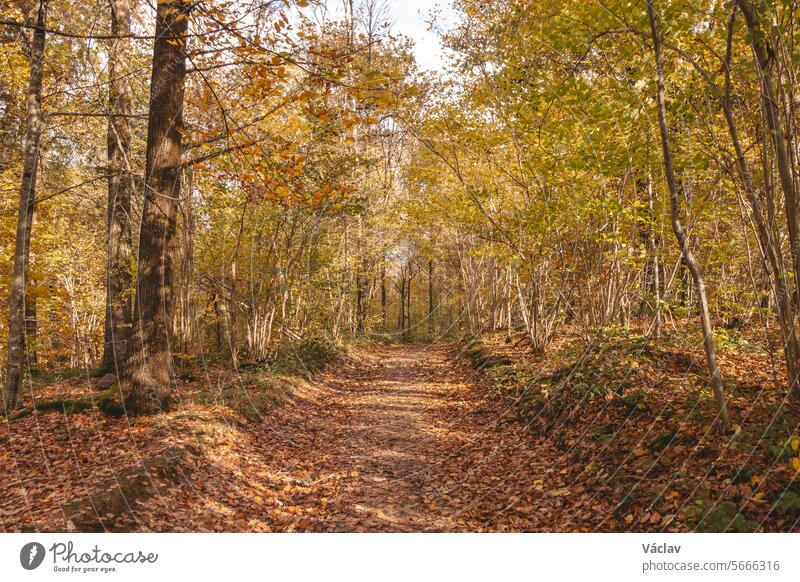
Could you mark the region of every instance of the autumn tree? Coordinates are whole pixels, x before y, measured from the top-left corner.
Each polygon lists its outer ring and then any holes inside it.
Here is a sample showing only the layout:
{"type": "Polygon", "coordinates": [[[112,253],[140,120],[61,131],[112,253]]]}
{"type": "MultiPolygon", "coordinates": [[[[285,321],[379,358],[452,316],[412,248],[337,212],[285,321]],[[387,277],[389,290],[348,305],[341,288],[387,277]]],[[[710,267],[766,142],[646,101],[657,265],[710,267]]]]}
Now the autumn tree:
{"type": "Polygon", "coordinates": [[[33,7],[31,25],[33,33],[29,51],[30,72],[27,91],[27,109],[25,127],[22,178],[19,191],[19,200],[12,279],[9,301],[8,332],[8,353],[7,376],[3,389],[3,404],[6,411],[12,410],[17,406],[25,368],[26,348],[25,318],[26,314],[26,288],[30,255],[31,234],[33,223],[39,159],[39,147],[44,115],[42,109],[42,88],[47,17],[47,0],[37,0],[33,7]]]}
{"type": "Polygon", "coordinates": [[[672,151],[666,113],[665,81],[663,47],[657,16],[652,0],[647,0],[647,8],[656,62],[657,100],[658,120],[666,179],[670,196],[671,222],[673,231],[680,246],[682,257],[686,262],[693,278],[698,297],[704,346],[721,428],[726,432],[730,430],[730,420],[727,408],[721,375],[716,357],[712,325],[704,279],[701,267],[691,250],[680,216],[680,195],[674,172],[672,151]]]}
{"type": "Polygon", "coordinates": [[[131,13],[130,0],[109,0],[111,16],[111,33],[113,37],[109,51],[109,110],[107,144],[108,179],[108,274],[103,355],[100,367],[101,373],[117,372],[118,364],[124,360],[131,323],[132,284],[131,229],[131,200],[135,190],[132,155],[130,119],[133,113],[132,105],[131,84],[125,64],[131,55],[131,13]]]}
{"type": "Polygon", "coordinates": [[[183,110],[186,73],[186,56],[188,21],[193,4],[184,0],[163,0],[158,3],[153,53],[145,169],[145,193],[139,245],[133,334],[123,372],[124,406],[129,413],[138,414],[169,409],[172,363],[171,329],[174,312],[174,241],[179,200],[182,163],[183,110]]]}

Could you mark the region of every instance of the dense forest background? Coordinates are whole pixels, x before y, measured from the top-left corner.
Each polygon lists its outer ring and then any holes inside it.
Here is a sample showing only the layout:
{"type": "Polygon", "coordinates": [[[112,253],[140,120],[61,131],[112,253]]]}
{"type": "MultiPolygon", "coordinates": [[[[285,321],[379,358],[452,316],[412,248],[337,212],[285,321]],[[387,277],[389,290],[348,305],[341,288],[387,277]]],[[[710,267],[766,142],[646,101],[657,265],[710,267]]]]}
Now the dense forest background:
{"type": "MultiPolygon", "coordinates": [[[[755,449],[778,446],[769,462],[782,471],[770,503],[797,512],[800,498],[791,488],[800,466],[796,418],[800,370],[800,148],[798,90],[800,7],[794,0],[643,1],[455,0],[456,21],[445,25],[430,16],[450,57],[446,71],[420,72],[408,39],[391,31],[389,7],[379,0],[326,3],[309,0],[2,0],[0,8],[0,333],[9,343],[1,374],[6,418],[35,410],[44,387],[71,378],[99,378],[98,409],[111,416],[167,412],[182,404],[181,382],[209,365],[244,374],[255,368],[277,370],[289,360],[312,373],[350,344],[471,342],[467,351],[480,367],[500,365],[499,387],[559,428],[584,402],[622,400],[627,414],[647,409],[660,420],[659,406],[642,402],[690,369],[692,391],[706,412],[695,428],[722,440],[754,428],[755,449]],[[514,388],[506,368],[519,360],[514,388]],[[548,368],[548,384],[529,370],[548,368]],[[606,351],[625,358],[610,365],[606,351]]],[[[733,481],[750,488],[748,500],[758,495],[758,471],[739,478],[742,463],[733,481]]],[[[667,527],[666,512],[648,511],[642,523],[667,527]]],[[[720,520],[747,527],[728,506],[720,520]]],[[[796,527],[789,517],[774,528],[796,527]]]]}

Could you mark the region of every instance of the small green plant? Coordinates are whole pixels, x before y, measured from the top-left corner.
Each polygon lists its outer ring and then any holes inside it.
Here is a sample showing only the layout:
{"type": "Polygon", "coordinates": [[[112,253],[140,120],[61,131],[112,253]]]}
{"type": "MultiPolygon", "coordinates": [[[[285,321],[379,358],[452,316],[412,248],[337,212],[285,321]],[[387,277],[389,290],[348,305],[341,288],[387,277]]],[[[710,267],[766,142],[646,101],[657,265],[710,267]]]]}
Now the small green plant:
{"type": "Polygon", "coordinates": [[[668,447],[673,444],[678,434],[678,430],[674,429],[660,434],[653,439],[648,448],[654,453],[661,453],[668,447]]]}
{"type": "Polygon", "coordinates": [[[800,494],[793,491],[789,491],[787,490],[782,493],[775,505],[776,510],[785,515],[800,515],[800,494]]]}
{"type": "Polygon", "coordinates": [[[630,392],[623,397],[623,401],[630,411],[641,410],[647,409],[648,394],[646,390],[639,388],[630,392]]]}
{"type": "Polygon", "coordinates": [[[695,524],[694,531],[710,533],[720,533],[728,531],[735,531],[741,533],[747,533],[754,532],[758,527],[758,523],[747,519],[733,502],[727,501],[717,503],[712,505],[710,501],[701,498],[696,500],[693,506],[686,509],[686,517],[695,524]]]}
{"type": "Polygon", "coordinates": [[[323,338],[308,337],[297,341],[284,343],[277,348],[274,356],[268,364],[271,371],[280,373],[302,375],[308,375],[321,369],[328,363],[341,354],[342,349],[329,339],[323,338]]]}
{"type": "Polygon", "coordinates": [[[739,330],[731,329],[726,329],[722,326],[715,330],[714,339],[716,348],[720,351],[729,352],[752,353],[766,353],[764,346],[760,345],[745,338],[739,330]]]}

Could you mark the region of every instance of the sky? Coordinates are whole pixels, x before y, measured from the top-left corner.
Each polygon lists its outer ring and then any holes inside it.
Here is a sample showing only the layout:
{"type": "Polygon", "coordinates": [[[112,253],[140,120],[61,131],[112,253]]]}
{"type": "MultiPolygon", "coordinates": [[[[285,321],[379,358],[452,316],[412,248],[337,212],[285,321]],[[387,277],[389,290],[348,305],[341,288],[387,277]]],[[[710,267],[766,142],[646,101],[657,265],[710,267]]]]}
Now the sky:
{"type": "Polygon", "coordinates": [[[444,50],[439,41],[438,35],[434,32],[429,30],[429,22],[432,9],[437,8],[438,12],[437,25],[445,28],[455,20],[455,14],[448,0],[387,0],[392,30],[411,38],[415,44],[414,53],[419,67],[423,70],[441,71],[446,63],[444,50]]]}
{"type": "MultiPolygon", "coordinates": [[[[451,0],[383,0],[392,32],[404,35],[414,41],[414,54],[420,70],[440,72],[445,68],[446,62],[445,53],[436,32],[429,30],[429,23],[432,13],[436,13],[436,19],[437,27],[446,29],[456,21],[456,14],[451,5],[451,0]]],[[[325,7],[328,18],[334,18],[338,15],[344,14],[343,0],[326,0],[325,7]]],[[[308,14],[314,11],[314,7],[309,7],[305,10],[308,14]]]]}

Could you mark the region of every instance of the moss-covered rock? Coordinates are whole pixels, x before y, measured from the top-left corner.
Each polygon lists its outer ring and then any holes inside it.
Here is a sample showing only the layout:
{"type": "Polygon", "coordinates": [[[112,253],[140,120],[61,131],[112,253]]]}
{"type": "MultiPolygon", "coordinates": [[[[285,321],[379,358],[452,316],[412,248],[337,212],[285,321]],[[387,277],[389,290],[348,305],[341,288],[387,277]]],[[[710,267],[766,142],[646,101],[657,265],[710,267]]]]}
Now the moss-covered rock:
{"type": "Polygon", "coordinates": [[[37,401],[34,405],[23,408],[10,415],[9,420],[17,420],[25,417],[33,413],[34,411],[40,414],[51,413],[57,413],[68,414],[79,413],[89,409],[96,405],[102,408],[104,403],[113,399],[113,391],[109,390],[92,396],[91,399],[72,399],[68,398],[42,401],[37,401]]]}

